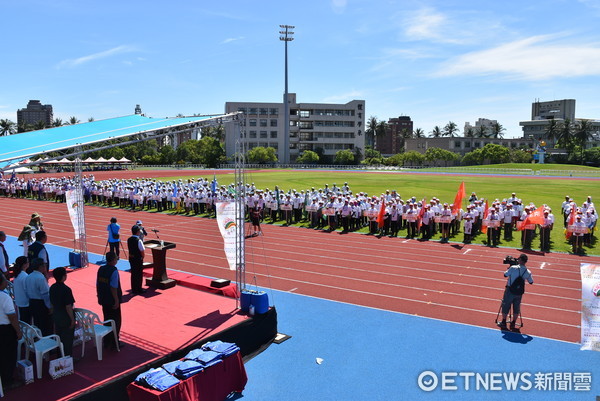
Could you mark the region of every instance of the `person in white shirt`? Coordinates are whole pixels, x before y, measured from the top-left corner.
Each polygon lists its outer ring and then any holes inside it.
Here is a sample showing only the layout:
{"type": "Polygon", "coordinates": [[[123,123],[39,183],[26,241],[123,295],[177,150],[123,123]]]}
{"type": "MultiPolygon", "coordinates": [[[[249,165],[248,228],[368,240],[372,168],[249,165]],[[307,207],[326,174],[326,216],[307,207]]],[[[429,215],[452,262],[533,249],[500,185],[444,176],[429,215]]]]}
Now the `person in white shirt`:
{"type": "Polygon", "coordinates": [[[524,281],[527,280],[532,285],[534,283],[531,272],[526,266],[528,259],[527,254],[521,254],[517,260],[518,264],[510,266],[504,274],[507,279],[502,305],[502,320],[499,324],[500,328],[506,329],[506,323],[507,317],[512,305],[513,313],[512,320],[510,324],[511,331],[515,329],[516,321],[520,313],[520,307],[525,285],[524,281]],[[523,281],[522,291],[518,291],[515,293],[512,288],[513,284],[520,276],[523,281]]]}

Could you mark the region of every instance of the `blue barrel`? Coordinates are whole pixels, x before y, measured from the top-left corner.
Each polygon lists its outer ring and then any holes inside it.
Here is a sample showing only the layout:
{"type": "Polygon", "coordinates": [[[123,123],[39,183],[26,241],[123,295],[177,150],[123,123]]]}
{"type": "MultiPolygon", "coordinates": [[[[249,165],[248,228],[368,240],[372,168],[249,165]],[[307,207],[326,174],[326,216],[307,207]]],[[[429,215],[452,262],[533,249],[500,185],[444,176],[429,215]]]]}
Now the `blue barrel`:
{"type": "Polygon", "coordinates": [[[81,253],[77,252],[72,251],[74,252],[69,252],[69,265],[76,268],[81,268],[82,266],[81,253]]]}
{"type": "Polygon", "coordinates": [[[255,307],[255,314],[263,314],[267,312],[269,307],[268,295],[267,293],[263,291],[259,291],[259,292],[252,294],[251,304],[255,307]]]}
{"type": "Polygon", "coordinates": [[[241,290],[240,303],[240,308],[243,313],[248,313],[251,302],[252,292],[251,292],[244,290],[242,292],[241,290]]]}

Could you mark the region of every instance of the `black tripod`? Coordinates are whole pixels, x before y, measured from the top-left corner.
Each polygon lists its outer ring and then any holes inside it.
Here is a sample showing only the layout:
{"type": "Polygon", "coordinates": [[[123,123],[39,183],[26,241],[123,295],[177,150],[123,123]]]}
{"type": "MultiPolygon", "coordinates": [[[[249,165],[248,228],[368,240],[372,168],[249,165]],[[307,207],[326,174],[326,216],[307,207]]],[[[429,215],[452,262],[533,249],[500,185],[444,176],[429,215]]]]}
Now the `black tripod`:
{"type": "MultiPolygon", "coordinates": [[[[101,261],[106,262],[106,251],[109,245],[109,241],[107,240],[105,247],[103,252],[101,261]]],[[[127,254],[123,245],[122,241],[119,241],[120,246],[125,256],[125,258],[127,258],[127,254]]]]}
{"type": "MultiPolygon", "coordinates": [[[[513,307],[511,306],[509,310],[508,319],[511,322],[515,322],[514,330],[519,330],[524,326],[522,318],[522,314],[519,312],[518,318],[519,320],[517,323],[517,318],[513,319],[513,307]]],[[[495,320],[495,324],[498,326],[502,327],[501,324],[502,320],[500,317],[503,305],[504,305],[504,297],[501,301],[499,309],[495,320]]]]}

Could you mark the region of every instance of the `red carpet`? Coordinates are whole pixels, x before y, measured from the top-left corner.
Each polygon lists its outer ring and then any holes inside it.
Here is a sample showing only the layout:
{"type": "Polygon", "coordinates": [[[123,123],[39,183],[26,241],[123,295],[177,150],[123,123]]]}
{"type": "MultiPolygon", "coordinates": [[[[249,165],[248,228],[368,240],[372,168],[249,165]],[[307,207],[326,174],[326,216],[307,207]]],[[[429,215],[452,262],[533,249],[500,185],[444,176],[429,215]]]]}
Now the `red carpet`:
{"type": "MultiPolygon", "coordinates": [[[[236,303],[235,299],[177,286],[167,290],[149,290],[144,295],[130,297],[129,273],[120,272],[124,296],[122,308],[123,320],[120,340],[127,345],[119,352],[104,349],[102,361],[98,361],[93,342],[86,342],[85,358],[75,363],[75,374],[52,381],[48,374],[48,362],[44,363],[43,377],[32,384],[10,391],[6,395],[6,400],[58,400],[71,398],[78,393],[106,382],[131,370],[232,326],[244,320],[245,316],[236,313],[236,303]]],[[[76,302],[75,307],[89,309],[97,313],[102,318],[101,308],[97,303],[95,290],[96,268],[92,267],[69,272],[66,284],[72,288],[76,302]]],[[[73,352],[76,357],[81,356],[81,346],[75,346],[73,352]]]]}

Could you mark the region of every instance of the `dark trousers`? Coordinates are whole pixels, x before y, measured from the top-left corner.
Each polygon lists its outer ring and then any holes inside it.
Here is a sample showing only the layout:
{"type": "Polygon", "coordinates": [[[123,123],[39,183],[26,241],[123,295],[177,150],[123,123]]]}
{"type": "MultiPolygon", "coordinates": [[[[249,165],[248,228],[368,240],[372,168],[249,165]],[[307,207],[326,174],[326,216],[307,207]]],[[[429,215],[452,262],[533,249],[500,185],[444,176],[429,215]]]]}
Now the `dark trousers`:
{"type": "Polygon", "coordinates": [[[18,314],[19,320],[24,322],[28,324],[31,324],[31,317],[30,308],[28,307],[17,307],[18,309],[18,314]]]}
{"type": "Polygon", "coordinates": [[[119,258],[120,254],[119,242],[109,242],[109,250],[110,252],[114,252],[119,258]]]}
{"type": "Polygon", "coordinates": [[[134,259],[130,258],[129,261],[130,265],[131,281],[131,288],[132,292],[141,292],[142,288],[143,274],[143,259],[134,259]]]}
{"type": "Polygon", "coordinates": [[[74,338],[74,327],[64,326],[55,325],[56,334],[59,336],[64,348],[65,357],[72,355],[72,351],[74,338]]]}
{"type": "Polygon", "coordinates": [[[13,382],[13,376],[17,360],[17,335],[12,325],[8,324],[9,325],[0,325],[0,376],[4,387],[13,382]]]}
{"type": "MultiPolygon", "coordinates": [[[[120,339],[120,331],[122,319],[121,314],[121,308],[113,309],[112,306],[107,306],[103,305],[102,308],[103,314],[103,318],[105,321],[111,319],[115,321],[117,334],[117,338],[120,339]]],[[[105,337],[107,346],[114,346],[114,336],[110,335],[105,337]]]]}
{"type": "Polygon", "coordinates": [[[512,227],[513,229],[512,222],[510,223],[504,223],[504,238],[507,242],[508,241],[512,240],[512,227]]]}
{"type": "Polygon", "coordinates": [[[35,299],[30,299],[30,309],[31,315],[33,319],[34,325],[38,327],[42,331],[42,335],[45,336],[53,334],[52,321],[50,313],[43,300],[35,299]]]}

